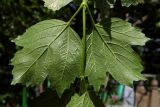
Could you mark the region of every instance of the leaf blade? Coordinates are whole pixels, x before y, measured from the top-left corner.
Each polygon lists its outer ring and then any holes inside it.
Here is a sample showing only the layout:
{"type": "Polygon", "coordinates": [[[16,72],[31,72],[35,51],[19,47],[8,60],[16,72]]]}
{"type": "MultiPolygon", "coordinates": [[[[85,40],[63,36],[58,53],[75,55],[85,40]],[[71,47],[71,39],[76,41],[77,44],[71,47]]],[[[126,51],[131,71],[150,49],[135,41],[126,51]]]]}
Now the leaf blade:
{"type": "Polygon", "coordinates": [[[69,88],[71,83],[74,82],[75,78],[78,77],[81,70],[82,61],[81,60],[81,53],[82,47],[80,38],[78,36],[65,22],[57,20],[48,20],[39,23],[33,26],[26,31],[26,33],[20,37],[15,40],[15,42],[18,46],[22,46],[24,48],[23,49],[17,52],[15,56],[12,60],[12,65],[14,65],[13,74],[14,75],[13,84],[18,83],[24,83],[28,85],[37,85],[43,82],[47,77],[48,75],[49,80],[54,84],[52,84],[56,89],[59,95],[61,95],[66,88],[69,88]],[[56,80],[61,80],[60,82],[56,80]],[[73,56],[74,53],[74,58],[73,56]]]}
{"type": "Polygon", "coordinates": [[[87,92],[85,93],[81,96],[80,96],[76,94],[71,98],[71,100],[66,107],[94,107],[94,106],[90,98],[88,93],[87,92]]]}
{"type": "Polygon", "coordinates": [[[45,3],[45,7],[46,7],[53,10],[54,11],[58,10],[71,2],[73,0],[43,0],[45,3]]]}
{"type": "Polygon", "coordinates": [[[146,35],[141,32],[141,29],[134,27],[130,24],[130,23],[118,18],[111,18],[111,22],[107,22],[103,24],[105,25],[103,27],[98,25],[97,26],[97,27],[101,27],[107,31],[109,30],[111,33],[112,37],[117,39],[120,40],[124,41],[132,45],[138,45],[142,46],[146,44],[145,43],[149,40],[151,39],[148,38],[144,36],[146,35]],[[111,27],[106,27],[106,25],[111,25],[111,27]]]}

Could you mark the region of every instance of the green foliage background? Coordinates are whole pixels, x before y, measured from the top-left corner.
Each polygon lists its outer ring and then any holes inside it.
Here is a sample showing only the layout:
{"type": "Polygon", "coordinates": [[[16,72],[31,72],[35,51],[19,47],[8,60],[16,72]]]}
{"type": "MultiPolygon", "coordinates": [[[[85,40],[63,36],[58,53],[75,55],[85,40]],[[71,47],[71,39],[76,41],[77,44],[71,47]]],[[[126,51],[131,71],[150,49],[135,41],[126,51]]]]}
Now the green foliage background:
{"type": "Polygon", "coordinates": [[[15,51],[15,48],[14,44],[10,42],[10,40],[16,37],[24,32],[26,28],[42,20],[55,17],[54,16],[54,13],[47,9],[43,7],[43,2],[40,0],[1,0],[0,3],[0,10],[1,8],[0,15],[0,21],[1,25],[0,30],[0,39],[1,47],[2,47],[3,45],[4,49],[1,48],[1,55],[2,54],[0,58],[0,67],[4,68],[2,69],[8,68],[9,60],[13,55],[15,51]]]}

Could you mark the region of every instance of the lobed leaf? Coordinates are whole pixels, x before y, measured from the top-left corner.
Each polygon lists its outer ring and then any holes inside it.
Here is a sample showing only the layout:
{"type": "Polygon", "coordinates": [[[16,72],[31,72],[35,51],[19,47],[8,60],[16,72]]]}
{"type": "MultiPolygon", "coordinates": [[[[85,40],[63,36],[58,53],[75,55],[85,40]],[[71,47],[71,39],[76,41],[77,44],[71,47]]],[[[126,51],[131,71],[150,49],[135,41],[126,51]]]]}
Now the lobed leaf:
{"type": "Polygon", "coordinates": [[[106,72],[110,73],[117,81],[123,84],[128,85],[132,85],[133,81],[144,80],[143,75],[142,77],[141,72],[143,69],[140,58],[133,50],[130,44],[135,45],[143,45],[149,39],[144,36],[140,31],[135,28],[134,28],[127,22],[122,21],[121,19],[113,18],[112,20],[111,27],[110,31],[112,39],[110,38],[110,34],[107,32],[105,27],[98,24],[96,26],[92,33],[88,36],[87,41],[87,59],[86,70],[85,75],[88,76],[89,81],[95,88],[97,90],[100,88],[101,84],[104,84],[106,76],[106,72]]]}
{"type": "Polygon", "coordinates": [[[81,67],[82,63],[81,59],[81,53],[82,49],[81,40],[75,31],[64,22],[63,21],[52,19],[54,20],[49,20],[43,21],[33,26],[26,31],[23,35],[19,37],[14,41],[18,46],[22,46],[24,48],[23,49],[17,52],[12,60],[12,65],[14,65],[13,74],[13,78],[14,76],[12,83],[14,84],[19,83],[23,83],[29,85],[38,85],[41,83],[48,77],[49,81],[51,82],[53,87],[57,90],[58,94],[61,95],[65,89],[70,87],[70,84],[74,82],[75,78],[78,77],[82,69],[81,67]]]}
{"type": "Polygon", "coordinates": [[[85,93],[81,96],[80,96],[76,94],[71,98],[71,100],[67,106],[68,107],[94,107],[94,106],[90,98],[88,93],[87,92],[85,93]]]}
{"type": "Polygon", "coordinates": [[[73,0],[42,0],[45,2],[45,6],[48,8],[53,10],[54,11],[58,10],[71,2],[73,0]]]}
{"type": "Polygon", "coordinates": [[[105,21],[107,22],[103,23],[103,27],[98,25],[97,26],[98,28],[102,28],[106,30],[106,31],[110,31],[107,33],[111,33],[111,35],[112,37],[117,39],[128,43],[132,45],[138,45],[142,46],[146,44],[145,43],[149,40],[151,39],[148,38],[144,36],[146,35],[141,32],[141,29],[134,27],[128,22],[118,18],[111,18],[111,22],[105,21]],[[109,25],[111,26],[108,26],[109,25]]]}

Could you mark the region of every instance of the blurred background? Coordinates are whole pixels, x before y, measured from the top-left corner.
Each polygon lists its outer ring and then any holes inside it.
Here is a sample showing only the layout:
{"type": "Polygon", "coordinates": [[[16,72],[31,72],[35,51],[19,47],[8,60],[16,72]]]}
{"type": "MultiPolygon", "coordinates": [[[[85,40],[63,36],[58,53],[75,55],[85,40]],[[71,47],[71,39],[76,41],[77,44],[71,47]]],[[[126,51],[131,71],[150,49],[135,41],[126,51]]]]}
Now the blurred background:
{"type": "MultiPolygon", "coordinates": [[[[49,103],[53,103],[53,99],[56,98],[58,99],[54,91],[49,89],[49,82],[46,81],[45,83],[38,87],[33,87],[27,88],[21,84],[11,85],[11,82],[13,77],[11,73],[13,66],[10,65],[10,61],[13,57],[15,53],[19,48],[14,45],[11,41],[19,35],[23,34],[27,28],[36,23],[43,20],[56,18],[66,21],[71,17],[76,10],[80,1],[76,0],[64,7],[58,12],[53,12],[49,10],[43,6],[44,4],[42,0],[0,0],[0,107],[50,107],[49,103]]],[[[108,15],[115,17],[119,17],[131,23],[136,27],[140,27],[145,35],[152,40],[148,41],[144,47],[139,47],[135,46],[133,47],[141,57],[144,68],[143,74],[148,80],[144,82],[142,81],[134,83],[134,88],[130,88],[117,83],[114,79],[110,78],[109,85],[107,86],[102,86],[101,90],[98,92],[99,98],[103,103],[109,107],[115,105],[120,105],[116,107],[130,107],[125,105],[129,104],[133,107],[136,104],[140,104],[149,100],[144,99],[150,98],[150,107],[160,107],[151,105],[153,99],[152,98],[155,93],[151,90],[159,90],[158,82],[160,82],[160,0],[146,0],[144,4],[139,4],[138,6],[122,7],[120,1],[118,0],[117,1],[114,6],[114,8],[109,10],[113,13],[108,15]]],[[[103,11],[95,7],[95,4],[90,0],[89,2],[89,6],[91,9],[96,22],[97,21],[101,20],[102,13],[99,11],[103,11]]],[[[72,23],[72,26],[79,34],[81,36],[82,29],[80,29],[81,24],[81,14],[79,14],[72,23]]],[[[88,29],[91,25],[88,19],[87,23],[88,29]]],[[[64,100],[64,105],[68,102],[64,100]]],[[[143,106],[139,105],[139,107],[146,107],[142,104],[143,106]]],[[[65,93],[71,93],[70,91],[65,93]]],[[[160,100],[156,101],[160,103],[160,100]]],[[[156,97],[160,99],[160,97],[156,97]]]]}

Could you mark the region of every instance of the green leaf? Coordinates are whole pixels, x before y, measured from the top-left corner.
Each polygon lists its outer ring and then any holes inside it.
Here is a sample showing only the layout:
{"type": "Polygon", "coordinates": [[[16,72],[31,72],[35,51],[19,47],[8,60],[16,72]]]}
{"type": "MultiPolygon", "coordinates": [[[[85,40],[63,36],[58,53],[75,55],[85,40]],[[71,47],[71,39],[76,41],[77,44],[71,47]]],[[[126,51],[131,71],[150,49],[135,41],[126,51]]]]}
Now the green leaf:
{"type": "Polygon", "coordinates": [[[16,45],[24,47],[23,48],[23,49],[17,52],[12,60],[12,65],[14,65],[13,74],[14,78],[13,79],[13,84],[20,83],[24,83],[28,85],[37,85],[41,83],[48,77],[49,80],[55,88],[59,95],[61,95],[65,89],[70,87],[70,84],[74,82],[75,78],[78,77],[82,69],[81,68],[82,63],[81,58],[82,45],[79,37],[75,31],[64,22],[59,20],[56,20],[52,19],[54,20],[49,20],[43,21],[33,26],[26,31],[22,36],[18,37],[15,41],[16,45]]]}
{"type": "Polygon", "coordinates": [[[122,4],[122,6],[126,6],[129,7],[131,5],[138,5],[140,3],[144,3],[144,0],[121,0],[122,4]]]}
{"type": "Polygon", "coordinates": [[[42,0],[45,2],[45,6],[48,8],[53,10],[54,11],[58,10],[71,2],[73,0],[42,0]]]}
{"type": "Polygon", "coordinates": [[[87,92],[85,93],[81,96],[77,95],[77,94],[72,97],[70,102],[69,103],[66,107],[94,107],[94,106],[90,98],[88,93],[87,92]]]}
{"type": "Polygon", "coordinates": [[[111,35],[112,37],[122,41],[124,41],[132,45],[141,45],[141,46],[145,45],[145,43],[149,40],[150,40],[149,38],[145,37],[145,36],[141,31],[141,29],[134,27],[128,22],[118,18],[113,18],[112,17],[111,22],[106,21],[106,23],[103,23],[103,25],[104,27],[97,25],[97,27],[105,29],[106,31],[110,31],[111,33],[111,35]],[[107,25],[112,25],[109,27],[107,27],[107,25]]]}
{"type": "Polygon", "coordinates": [[[87,41],[87,59],[86,70],[85,75],[88,76],[89,81],[95,88],[97,90],[99,89],[101,84],[104,84],[106,76],[106,72],[108,72],[119,82],[126,85],[130,85],[134,82],[133,81],[143,80],[145,79],[141,76],[141,72],[143,69],[140,58],[133,50],[131,46],[131,44],[138,45],[146,44],[145,43],[148,39],[138,30],[132,27],[128,23],[128,22],[123,23],[124,21],[117,19],[113,18],[112,20],[111,27],[110,32],[111,30],[111,35],[112,39],[111,40],[110,36],[104,27],[98,24],[96,26],[92,33],[88,36],[87,41]]]}

